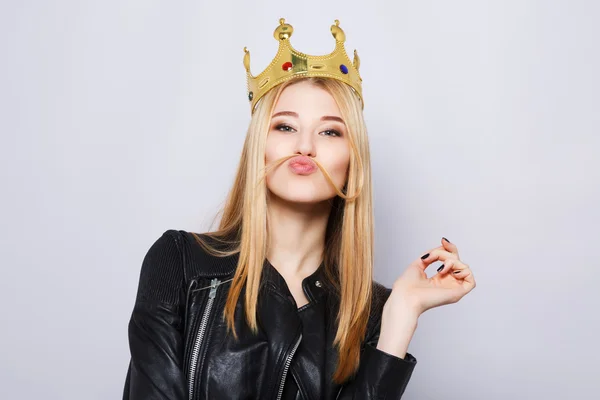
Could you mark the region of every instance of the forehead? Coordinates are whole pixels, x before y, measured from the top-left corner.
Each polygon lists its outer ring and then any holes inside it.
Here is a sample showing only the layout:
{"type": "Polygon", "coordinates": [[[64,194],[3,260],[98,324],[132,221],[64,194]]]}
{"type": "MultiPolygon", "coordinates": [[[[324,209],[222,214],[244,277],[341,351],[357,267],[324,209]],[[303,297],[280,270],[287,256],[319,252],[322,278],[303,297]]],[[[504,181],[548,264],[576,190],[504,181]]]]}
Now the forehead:
{"type": "Polygon", "coordinates": [[[274,113],[281,111],[293,111],[301,115],[331,115],[340,116],[339,108],[333,96],[325,89],[308,82],[302,81],[291,85],[284,88],[274,108],[274,113]]]}

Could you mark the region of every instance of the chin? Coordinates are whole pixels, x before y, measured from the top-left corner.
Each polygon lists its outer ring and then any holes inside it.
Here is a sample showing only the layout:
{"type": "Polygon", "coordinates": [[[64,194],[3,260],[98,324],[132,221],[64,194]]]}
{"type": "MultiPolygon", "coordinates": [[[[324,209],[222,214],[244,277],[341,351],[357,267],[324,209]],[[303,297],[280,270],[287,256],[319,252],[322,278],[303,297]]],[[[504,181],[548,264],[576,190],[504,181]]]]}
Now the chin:
{"type": "Polygon", "coordinates": [[[304,204],[317,204],[328,200],[335,196],[335,192],[330,195],[324,196],[322,190],[319,194],[314,190],[307,190],[303,191],[297,190],[282,190],[282,191],[275,189],[273,190],[269,189],[271,196],[276,197],[285,202],[291,203],[304,204]]]}

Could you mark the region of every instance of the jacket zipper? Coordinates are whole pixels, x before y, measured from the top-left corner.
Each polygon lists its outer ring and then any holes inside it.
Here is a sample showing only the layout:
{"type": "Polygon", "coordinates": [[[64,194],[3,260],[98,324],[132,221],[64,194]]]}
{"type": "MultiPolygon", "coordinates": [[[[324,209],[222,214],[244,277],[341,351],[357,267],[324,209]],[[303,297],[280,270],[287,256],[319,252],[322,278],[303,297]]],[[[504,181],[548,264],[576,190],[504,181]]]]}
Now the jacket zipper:
{"type": "Polygon", "coordinates": [[[193,399],[195,377],[199,354],[203,337],[205,333],[209,315],[216,295],[217,288],[220,282],[220,279],[212,279],[210,289],[208,300],[202,317],[192,352],[190,365],[189,386],[189,400],[193,399]]]}
{"type": "Polygon", "coordinates": [[[292,358],[298,347],[300,343],[302,338],[302,334],[301,333],[298,339],[289,355],[287,357],[285,362],[284,369],[277,397],[277,400],[280,400],[282,396],[285,381],[288,370],[291,363],[292,358]]]}

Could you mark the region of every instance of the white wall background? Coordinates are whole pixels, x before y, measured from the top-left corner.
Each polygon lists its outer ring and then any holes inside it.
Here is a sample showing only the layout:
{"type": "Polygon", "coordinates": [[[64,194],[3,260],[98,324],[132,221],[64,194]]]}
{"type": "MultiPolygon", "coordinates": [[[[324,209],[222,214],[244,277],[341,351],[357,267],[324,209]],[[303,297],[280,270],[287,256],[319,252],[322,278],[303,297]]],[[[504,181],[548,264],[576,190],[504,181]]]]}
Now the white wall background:
{"type": "Polygon", "coordinates": [[[446,236],[458,245],[463,259],[472,266],[479,286],[460,303],[424,313],[410,348],[419,362],[404,398],[411,400],[600,399],[598,253],[600,218],[600,55],[599,1],[508,0],[291,2],[275,1],[5,1],[0,5],[0,227],[1,272],[0,399],[120,399],[128,361],[127,324],[133,303],[142,258],[153,241],[167,228],[202,231],[209,226],[231,183],[249,120],[242,47],[251,50],[253,73],[261,72],[278,48],[272,34],[281,16],[294,26],[293,46],[310,54],[324,54],[334,49],[329,27],[337,17],[347,34],[347,52],[359,49],[376,187],[377,279],[389,286],[408,263],[446,236]]]}

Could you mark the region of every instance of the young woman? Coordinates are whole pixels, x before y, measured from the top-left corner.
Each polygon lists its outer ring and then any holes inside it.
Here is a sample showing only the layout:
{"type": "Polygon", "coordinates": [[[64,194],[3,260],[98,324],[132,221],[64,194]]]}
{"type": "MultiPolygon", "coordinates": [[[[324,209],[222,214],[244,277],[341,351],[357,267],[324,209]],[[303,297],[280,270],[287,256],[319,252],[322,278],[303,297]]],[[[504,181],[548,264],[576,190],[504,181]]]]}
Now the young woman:
{"type": "MultiPolygon", "coordinates": [[[[143,261],[138,291],[129,327],[131,358],[123,399],[401,399],[417,361],[407,350],[421,313],[437,306],[456,302],[476,286],[470,267],[460,260],[457,247],[444,239],[409,265],[389,289],[373,280],[373,209],[369,146],[363,117],[357,56],[352,64],[355,79],[348,81],[342,67],[339,77],[306,73],[307,67],[324,59],[305,55],[304,72],[281,79],[279,70],[253,77],[248,72],[252,115],[235,181],[227,199],[217,231],[200,234],[168,229],[150,248],[143,261]],[[438,272],[428,279],[424,270],[435,261],[444,261],[438,272]],[[267,75],[273,87],[252,84],[267,75]]],[[[292,28],[281,20],[275,37],[282,41],[276,62],[285,62],[284,49],[294,53],[288,42],[292,28]]],[[[344,41],[338,20],[332,29],[338,45],[344,41]]],[[[345,56],[337,46],[332,58],[345,56]]]]}

